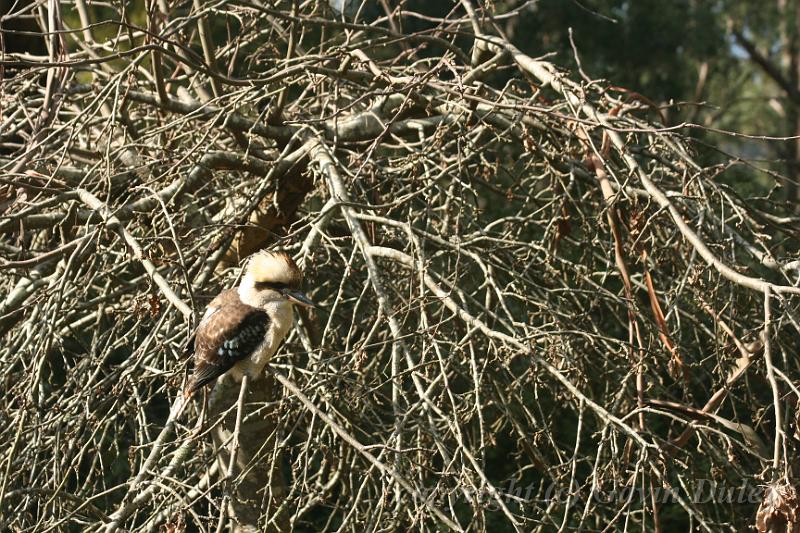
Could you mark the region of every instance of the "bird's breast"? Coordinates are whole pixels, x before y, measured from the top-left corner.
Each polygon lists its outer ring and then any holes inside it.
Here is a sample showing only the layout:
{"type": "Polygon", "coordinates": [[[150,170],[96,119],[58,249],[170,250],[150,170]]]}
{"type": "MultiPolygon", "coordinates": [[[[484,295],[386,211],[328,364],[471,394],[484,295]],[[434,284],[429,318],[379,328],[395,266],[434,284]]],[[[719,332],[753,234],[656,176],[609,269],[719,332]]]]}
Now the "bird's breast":
{"type": "Polygon", "coordinates": [[[231,372],[236,381],[241,381],[242,376],[246,373],[253,379],[260,378],[264,368],[274,354],[289,331],[293,323],[291,304],[282,302],[266,309],[270,319],[264,339],[254,351],[251,356],[237,363],[231,372]]]}

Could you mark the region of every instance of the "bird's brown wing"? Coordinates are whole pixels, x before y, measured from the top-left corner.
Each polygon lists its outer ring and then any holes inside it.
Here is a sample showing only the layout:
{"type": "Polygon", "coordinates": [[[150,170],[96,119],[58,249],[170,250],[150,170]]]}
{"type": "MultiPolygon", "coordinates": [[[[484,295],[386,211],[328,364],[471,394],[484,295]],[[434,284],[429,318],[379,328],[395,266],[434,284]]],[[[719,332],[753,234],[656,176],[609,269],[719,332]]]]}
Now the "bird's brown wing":
{"type": "Polygon", "coordinates": [[[195,369],[185,391],[185,395],[190,395],[231,369],[235,363],[250,356],[263,341],[269,328],[269,317],[265,311],[239,302],[223,301],[219,306],[211,306],[196,332],[194,343],[194,351],[195,369]]]}
{"type": "Polygon", "coordinates": [[[195,343],[197,332],[206,326],[209,316],[216,312],[219,308],[224,306],[242,304],[236,288],[224,290],[219,294],[207,305],[205,313],[200,322],[195,328],[184,346],[183,357],[186,358],[195,354],[195,343]]]}

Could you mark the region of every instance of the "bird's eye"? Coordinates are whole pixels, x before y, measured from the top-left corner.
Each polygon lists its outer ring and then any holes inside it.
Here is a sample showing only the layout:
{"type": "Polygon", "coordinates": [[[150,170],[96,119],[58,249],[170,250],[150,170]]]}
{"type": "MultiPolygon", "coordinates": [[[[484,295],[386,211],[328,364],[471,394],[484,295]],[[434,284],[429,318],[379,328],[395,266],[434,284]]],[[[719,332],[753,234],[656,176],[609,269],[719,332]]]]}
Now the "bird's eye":
{"type": "Polygon", "coordinates": [[[261,290],[266,289],[281,290],[286,288],[288,286],[284,283],[280,282],[269,282],[263,281],[265,282],[255,282],[256,289],[261,290]]]}

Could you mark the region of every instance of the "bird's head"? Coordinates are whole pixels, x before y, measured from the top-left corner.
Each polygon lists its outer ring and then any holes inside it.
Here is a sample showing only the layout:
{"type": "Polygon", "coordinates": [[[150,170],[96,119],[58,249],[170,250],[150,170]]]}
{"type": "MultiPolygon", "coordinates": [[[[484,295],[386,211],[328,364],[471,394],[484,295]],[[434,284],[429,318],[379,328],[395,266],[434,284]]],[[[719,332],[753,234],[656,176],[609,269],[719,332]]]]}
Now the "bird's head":
{"type": "Polygon", "coordinates": [[[301,271],[290,255],[284,252],[261,251],[253,255],[248,261],[239,289],[240,296],[244,302],[262,308],[266,303],[286,301],[309,307],[317,307],[314,303],[300,291],[303,278],[301,271]]]}

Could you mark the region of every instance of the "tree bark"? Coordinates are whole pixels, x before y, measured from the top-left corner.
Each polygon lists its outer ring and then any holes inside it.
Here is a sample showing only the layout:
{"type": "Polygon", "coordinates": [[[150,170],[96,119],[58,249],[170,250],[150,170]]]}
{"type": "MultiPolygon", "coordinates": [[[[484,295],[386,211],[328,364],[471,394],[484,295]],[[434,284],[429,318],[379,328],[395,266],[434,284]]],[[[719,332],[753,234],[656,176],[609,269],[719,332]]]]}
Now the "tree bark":
{"type": "Polygon", "coordinates": [[[284,509],[276,516],[287,493],[286,482],[281,465],[283,456],[280,452],[273,454],[279,413],[272,407],[264,407],[275,403],[279,388],[272,377],[266,376],[248,384],[234,467],[232,472],[228,472],[231,450],[233,446],[240,386],[231,379],[222,379],[212,394],[218,395],[210,413],[210,419],[214,420],[226,412],[224,417],[212,432],[220,468],[220,476],[230,475],[223,484],[225,493],[230,496],[228,502],[229,530],[235,532],[288,531],[288,514],[284,509]]]}

